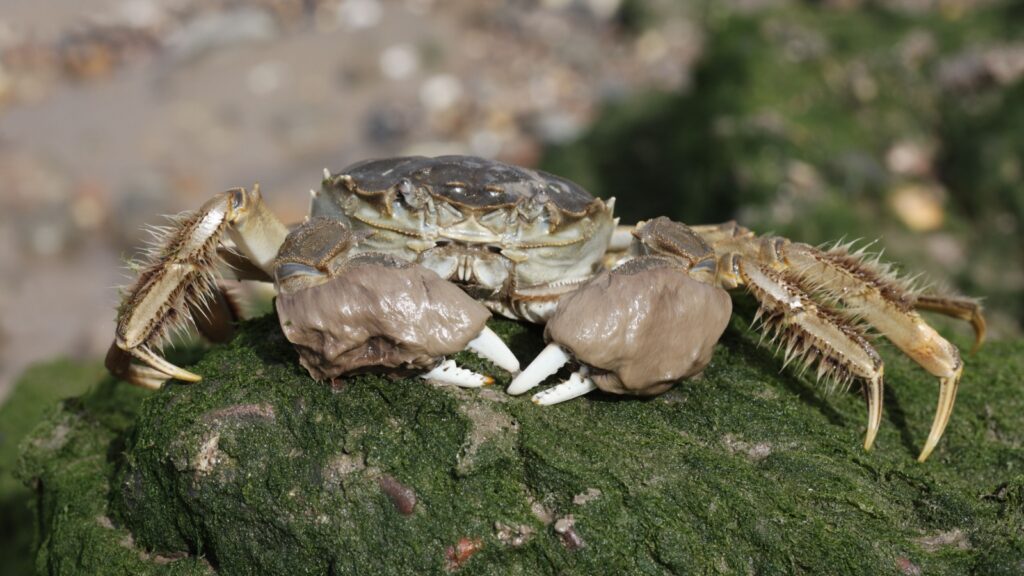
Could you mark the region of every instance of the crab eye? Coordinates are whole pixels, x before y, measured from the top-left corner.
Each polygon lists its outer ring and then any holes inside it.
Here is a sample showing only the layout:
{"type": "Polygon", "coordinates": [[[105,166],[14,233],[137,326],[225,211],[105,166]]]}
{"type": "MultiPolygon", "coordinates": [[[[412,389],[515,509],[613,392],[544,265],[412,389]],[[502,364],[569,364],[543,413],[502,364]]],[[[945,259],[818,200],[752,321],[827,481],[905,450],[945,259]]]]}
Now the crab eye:
{"type": "Polygon", "coordinates": [[[299,263],[291,262],[287,262],[278,265],[275,269],[276,282],[280,292],[286,294],[296,292],[303,289],[321,284],[328,280],[328,275],[323,271],[314,267],[299,263]]]}
{"type": "Polygon", "coordinates": [[[409,179],[403,179],[397,186],[398,196],[405,204],[414,209],[422,209],[426,204],[425,196],[418,191],[409,179]]]}
{"type": "Polygon", "coordinates": [[[314,267],[298,263],[285,263],[277,266],[275,272],[278,282],[280,282],[298,276],[321,276],[325,274],[322,271],[314,267]]]}

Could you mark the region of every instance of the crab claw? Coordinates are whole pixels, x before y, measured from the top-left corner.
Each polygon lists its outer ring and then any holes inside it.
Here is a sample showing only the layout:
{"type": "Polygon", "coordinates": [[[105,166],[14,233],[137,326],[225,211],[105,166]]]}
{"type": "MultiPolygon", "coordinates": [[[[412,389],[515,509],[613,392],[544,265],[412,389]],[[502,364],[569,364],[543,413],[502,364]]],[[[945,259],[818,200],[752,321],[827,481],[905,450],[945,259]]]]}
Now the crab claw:
{"type": "Polygon", "coordinates": [[[495,332],[485,326],[478,336],[469,342],[466,349],[491,362],[501,368],[513,374],[519,373],[520,363],[514,354],[495,332]]]}
{"type": "Polygon", "coordinates": [[[495,381],[489,376],[479,374],[470,370],[459,367],[453,360],[446,360],[430,371],[421,375],[421,378],[446,384],[449,384],[465,388],[476,388],[492,384],[495,381]]]}
{"type": "Polygon", "coordinates": [[[574,358],[582,367],[566,381],[532,398],[538,404],[549,405],[580,396],[596,388],[608,393],[641,396],[651,396],[664,392],[680,380],[697,374],[707,366],[715,344],[725,328],[731,312],[731,300],[724,290],[692,278],[684,265],[666,258],[643,256],[634,258],[596,276],[589,282],[563,298],[545,327],[545,337],[550,343],[524,371],[514,379],[508,390],[513,395],[532,389],[574,358]]]}
{"type": "Polygon", "coordinates": [[[280,248],[275,273],[279,289],[276,305],[284,336],[297,347],[302,365],[319,381],[358,371],[425,370],[424,378],[467,387],[482,386],[493,382],[492,378],[471,372],[441,359],[468,349],[508,371],[519,371],[518,359],[486,324],[492,313],[461,289],[424,267],[376,252],[358,253],[351,249],[364,239],[339,220],[315,216],[291,232],[280,248]]]}
{"type": "Polygon", "coordinates": [[[587,376],[588,369],[582,367],[580,370],[572,373],[568,380],[555,386],[539,392],[532,397],[532,402],[542,406],[547,406],[563,402],[583,395],[597,389],[597,385],[587,376]]]}
{"type": "Polygon", "coordinates": [[[524,371],[514,378],[507,390],[508,394],[515,395],[521,394],[537,386],[571,360],[569,353],[557,343],[551,343],[536,357],[524,371]]]}
{"type": "Polygon", "coordinates": [[[142,388],[153,390],[159,390],[168,379],[175,378],[185,381],[194,382],[199,380],[199,376],[173,365],[150,351],[139,359],[147,363],[149,358],[156,359],[149,365],[132,363],[133,353],[139,351],[134,349],[131,353],[120,348],[115,341],[110,347],[106,357],[105,364],[110,373],[117,377],[142,388]]]}

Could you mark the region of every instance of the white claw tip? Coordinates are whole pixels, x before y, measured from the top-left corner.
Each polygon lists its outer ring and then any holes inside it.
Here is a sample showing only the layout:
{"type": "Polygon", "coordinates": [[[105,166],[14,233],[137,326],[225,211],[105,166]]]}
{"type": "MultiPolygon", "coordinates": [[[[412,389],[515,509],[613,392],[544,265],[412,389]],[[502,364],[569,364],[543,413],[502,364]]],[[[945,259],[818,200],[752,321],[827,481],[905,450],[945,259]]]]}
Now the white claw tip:
{"type": "Polygon", "coordinates": [[[327,167],[323,169],[323,174],[324,180],[330,180],[332,176],[330,171],[327,167]]]}
{"type": "Polygon", "coordinates": [[[570,356],[563,347],[555,343],[551,343],[514,379],[507,390],[509,394],[515,395],[523,393],[537,386],[545,379],[556,372],[570,360],[570,356]]]}
{"type": "Polygon", "coordinates": [[[564,402],[583,395],[596,389],[596,386],[589,377],[584,376],[579,370],[571,374],[570,378],[566,381],[553,387],[542,391],[536,394],[532,397],[532,401],[536,404],[546,406],[564,402]]]}
{"type": "Polygon", "coordinates": [[[425,379],[461,387],[472,388],[484,386],[492,384],[495,381],[490,376],[482,375],[460,367],[452,360],[446,360],[429,372],[420,376],[425,379]]]}
{"type": "Polygon", "coordinates": [[[497,334],[485,326],[479,335],[467,345],[467,349],[488,360],[503,369],[514,374],[519,372],[520,364],[517,358],[497,334]]]}

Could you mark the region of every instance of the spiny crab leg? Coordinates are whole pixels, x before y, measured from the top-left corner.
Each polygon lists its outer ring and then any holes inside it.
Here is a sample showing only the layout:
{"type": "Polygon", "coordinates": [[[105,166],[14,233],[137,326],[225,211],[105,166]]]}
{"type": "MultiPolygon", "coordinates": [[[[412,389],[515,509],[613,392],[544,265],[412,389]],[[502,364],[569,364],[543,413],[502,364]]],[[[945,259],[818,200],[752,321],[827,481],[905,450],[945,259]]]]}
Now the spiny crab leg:
{"type": "Polygon", "coordinates": [[[467,349],[507,371],[513,374],[519,373],[520,363],[513,353],[495,332],[485,326],[479,336],[468,343],[467,349]]]}
{"type": "Polygon", "coordinates": [[[557,385],[539,392],[532,397],[532,402],[542,406],[547,406],[552,405],[576,398],[597,389],[596,385],[587,374],[587,368],[581,368],[580,370],[572,373],[568,380],[557,385]]]}
{"type": "Polygon", "coordinates": [[[494,380],[489,376],[482,375],[467,369],[457,366],[454,360],[445,360],[445,361],[430,371],[421,375],[421,378],[446,384],[449,384],[465,388],[476,388],[492,384],[494,380]]]}
{"type": "MultiPolygon", "coordinates": [[[[798,271],[804,277],[815,278],[821,290],[840,301],[853,314],[859,315],[869,324],[877,329],[901,350],[931,374],[939,378],[940,389],[936,412],[928,438],[917,461],[925,462],[941,438],[951,414],[963,368],[963,364],[958,349],[942,337],[921,318],[914,309],[916,298],[882,271],[875,269],[860,256],[841,248],[824,252],[802,244],[789,244],[782,247],[782,255],[790,268],[798,271]]],[[[975,322],[976,330],[980,325],[979,337],[983,335],[983,321],[975,322]]],[[[922,307],[929,307],[927,299],[922,307]]]]}
{"type": "Polygon", "coordinates": [[[817,377],[832,377],[842,384],[856,377],[864,382],[868,408],[868,420],[864,449],[871,450],[881,424],[884,367],[881,358],[848,317],[814,302],[793,275],[761,267],[744,259],[738,259],[738,271],[741,279],[761,305],[757,315],[785,348],[785,364],[798,357],[806,364],[818,361],[817,377]]]}
{"type": "Polygon", "coordinates": [[[537,386],[571,360],[569,353],[557,343],[550,343],[519,375],[514,378],[507,390],[508,394],[515,395],[521,394],[537,386]]]}

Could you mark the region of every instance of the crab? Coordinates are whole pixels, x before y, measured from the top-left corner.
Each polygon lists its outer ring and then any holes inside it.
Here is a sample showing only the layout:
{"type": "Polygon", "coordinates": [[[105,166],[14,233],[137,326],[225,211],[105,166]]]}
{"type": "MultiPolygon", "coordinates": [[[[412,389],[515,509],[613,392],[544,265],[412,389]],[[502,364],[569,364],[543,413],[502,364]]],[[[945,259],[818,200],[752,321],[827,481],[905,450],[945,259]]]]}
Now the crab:
{"type": "Polygon", "coordinates": [[[335,173],[326,169],[305,221],[290,230],[265,206],[258,188],[229,190],[214,197],[196,211],[172,218],[170,226],[152,229],[156,239],[119,309],[115,339],[106,358],[110,372],[136,385],[155,389],[171,378],[196,383],[202,377],[166,361],[159,349],[171,333],[193,325],[212,340],[226,339],[237,316],[225,283],[232,278],[273,282],[278,292],[275,304],[282,329],[313,379],[323,381],[358,372],[418,373],[426,379],[466,387],[484,386],[493,379],[458,366],[449,356],[468,349],[514,375],[508,393],[530,391],[567,365],[574,367],[567,379],[532,396],[537,405],[556,404],[595,390],[640,397],[658,394],[705,369],[733,311],[730,293],[745,288],[759,304],[754,323],[778,345],[784,364],[816,365],[817,377],[842,386],[861,382],[869,415],[864,449],[871,450],[881,422],[885,365],[870,341],[869,329],[875,330],[939,380],[939,399],[931,429],[918,460],[928,459],[948,424],[964,367],[959,351],[919,316],[924,309],[971,322],[979,345],[986,331],[980,305],[970,298],[917,293],[876,259],[847,245],[819,248],[775,236],[760,236],[735,223],[690,226],[660,217],[631,226],[619,225],[613,214],[614,199],[601,200],[570,181],[551,174],[470,156],[392,158],[360,162],[335,173]],[[546,348],[522,371],[515,355],[485,323],[492,314],[545,325],[546,348]]]}

